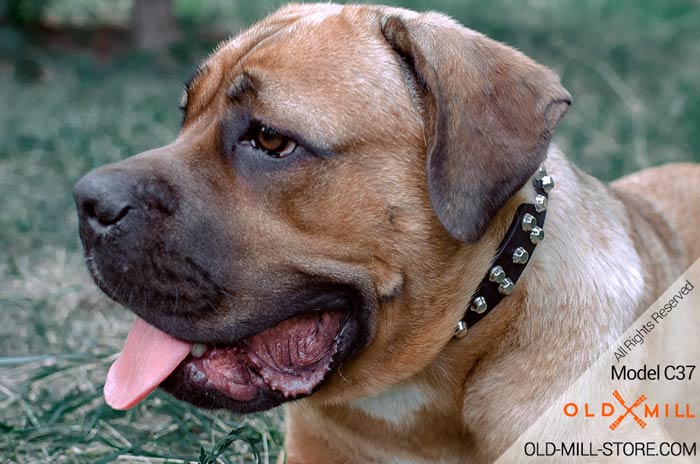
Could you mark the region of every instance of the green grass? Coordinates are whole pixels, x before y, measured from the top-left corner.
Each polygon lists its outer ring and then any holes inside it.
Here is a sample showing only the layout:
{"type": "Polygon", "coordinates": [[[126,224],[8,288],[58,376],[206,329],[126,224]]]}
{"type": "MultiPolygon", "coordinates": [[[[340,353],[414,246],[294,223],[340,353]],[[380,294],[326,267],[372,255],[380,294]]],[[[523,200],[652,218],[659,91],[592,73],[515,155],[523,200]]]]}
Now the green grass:
{"type": "MultiPolygon", "coordinates": [[[[26,46],[21,53],[40,63],[44,77],[32,83],[19,80],[20,63],[0,58],[0,225],[0,462],[166,462],[198,461],[202,445],[208,452],[233,429],[245,426],[237,434],[257,445],[263,462],[273,462],[280,447],[280,411],[243,417],[226,412],[199,411],[158,392],[131,412],[115,412],[105,406],[101,396],[101,386],[108,366],[126,337],[130,316],[101,295],[89,281],[82,262],[70,189],[77,178],[92,168],[167,142],[175,136],[180,118],[176,108],[184,80],[197,57],[206,55],[202,47],[178,47],[174,57],[157,59],[127,52],[107,59],[87,52],[73,53],[26,46]]],[[[585,170],[606,181],[643,167],[667,162],[700,159],[700,10],[696,2],[561,1],[519,1],[463,2],[440,0],[429,2],[403,2],[411,8],[444,10],[469,26],[515,46],[558,71],[575,101],[556,138],[570,158],[585,170]]],[[[178,0],[178,15],[196,24],[215,23],[218,29],[234,31],[278,2],[266,1],[246,9],[227,7],[231,2],[178,0]]],[[[254,462],[254,454],[245,441],[236,441],[218,462],[254,462]]],[[[80,13],[77,0],[57,1],[52,14],[60,19],[80,13]]],[[[116,8],[106,20],[118,23],[126,17],[116,8]]]]}
{"type": "MultiPolygon", "coordinates": [[[[0,97],[12,111],[0,115],[0,182],[3,202],[0,220],[0,246],[6,251],[0,265],[0,462],[112,462],[120,456],[123,462],[137,462],[136,456],[148,457],[147,463],[163,459],[198,460],[201,445],[208,450],[233,429],[247,424],[246,436],[258,443],[264,462],[273,462],[280,447],[280,411],[242,418],[226,412],[202,412],[158,392],[142,405],[127,413],[110,410],[101,398],[101,388],[108,367],[127,334],[129,315],[96,291],[85,272],[76,231],[77,224],[70,191],[73,183],[87,170],[168,141],[176,134],[180,116],[177,107],[182,81],[190,71],[179,65],[155,63],[136,55],[101,65],[93,57],[52,55],[43,62],[47,78],[34,84],[19,83],[7,69],[0,73],[0,97]]],[[[222,462],[254,462],[249,447],[240,441],[222,462]]]]}

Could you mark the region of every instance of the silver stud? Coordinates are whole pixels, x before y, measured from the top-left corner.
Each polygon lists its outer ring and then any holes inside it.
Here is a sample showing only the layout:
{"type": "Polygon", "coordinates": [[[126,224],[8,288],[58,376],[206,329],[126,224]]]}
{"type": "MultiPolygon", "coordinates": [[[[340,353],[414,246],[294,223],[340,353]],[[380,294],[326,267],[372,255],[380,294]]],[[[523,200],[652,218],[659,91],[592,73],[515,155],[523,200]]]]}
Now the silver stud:
{"type": "Polygon", "coordinates": [[[469,307],[471,311],[476,312],[474,313],[480,314],[484,313],[488,308],[488,306],[485,298],[481,296],[476,296],[472,301],[469,307]]]}
{"type": "Polygon", "coordinates": [[[548,175],[546,175],[540,180],[542,189],[547,193],[548,193],[553,189],[555,185],[554,181],[552,177],[548,175]]]}
{"type": "Polygon", "coordinates": [[[519,247],[515,249],[513,253],[512,258],[513,263],[518,264],[526,264],[529,258],[529,255],[526,249],[522,247],[519,247]]]}
{"type": "Polygon", "coordinates": [[[523,216],[522,225],[521,223],[522,230],[526,232],[530,231],[535,227],[537,226],[537,222],[536,218],[532,215],[528,213],[527,213],[523,216]]]}
{"type": "Polygon", "coordinates": [[[535,209],[539,214],[547,209],[547,199],[548,198],[543,195],[539,194],[537,194],[535,198],[535,204],[534,202],[535,209]]]}
{"type": "Polygon", "coordinates": [[[536,244],[537,244],[544,240],[545,236],[545,233],[543,229],[539,227],[534,227],[530,233],[530,239],[531,243],[536,244]]]}
{"type": "Polygon", "coordinates": [[[462,338],[466,335],[467,331],[467,326],[466,322],[460,320],[457,324],[454,335],[454,337],[458,338],[462,338]]]}
{"type": "Polygon", "coordinates": [[[547,176],[547,172],[545,168],[543,167],[539,167],[534,176],[534,178],[536,181],[540,181],[543,177],[547,176]]]}
{"type": "Polygon", "coordinates": [[[495,282],[500,284],[506,277],[506,275],[504,271],[501,266],[494,266],[490,271],[489,275],[489,279],[491,282],[495,282]]]}
{"type": "Polygon", "coordinates": [[[507,278],[499,285],[498,290],[502,295],[509,295],[513,292],[515,283],[514,285],[513,281],[509,278],[507,278]]]}

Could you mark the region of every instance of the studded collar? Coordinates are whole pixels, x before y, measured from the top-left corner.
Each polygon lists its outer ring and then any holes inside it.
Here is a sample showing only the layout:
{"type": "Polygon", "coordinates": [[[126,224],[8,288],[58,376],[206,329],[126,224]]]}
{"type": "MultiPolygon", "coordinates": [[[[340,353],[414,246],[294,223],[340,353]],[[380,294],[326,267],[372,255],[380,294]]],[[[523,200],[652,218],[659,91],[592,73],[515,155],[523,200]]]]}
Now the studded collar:
{"type": "Polygon", "coordinates": [[[519,278],[524,270],[538,243],[544,240],[544,223],[546,214],[548,195],[555,185],[551,176],[547,175],[545,168],[541,166],[532,179],[536,194],[534,203],[523,203],[517,208],[515,216],[504,238],[498,247],[497,252],[488,272],[472,296],[462,319],[458,322],[455,330],[454,337],[461,338],[465,336],[468,330],[477,323],[496,307],[501,300],[512,293],[519,278]]]}

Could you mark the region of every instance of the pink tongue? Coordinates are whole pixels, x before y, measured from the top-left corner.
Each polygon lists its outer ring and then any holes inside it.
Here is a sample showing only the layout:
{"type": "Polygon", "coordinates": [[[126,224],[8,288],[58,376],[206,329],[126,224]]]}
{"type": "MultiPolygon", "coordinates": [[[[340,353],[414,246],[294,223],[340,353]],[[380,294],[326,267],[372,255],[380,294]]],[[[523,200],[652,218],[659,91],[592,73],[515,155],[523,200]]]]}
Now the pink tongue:
{"type": "Polygon", "coordinates": [[[129,333],[121,354],[112,365],[108,373],[104,388],[104,396],[106,401],[112,408],[122,410],[131,408],[137,404],[154,390],[162,381],[166,379],[187,356],[191,352],[192,344],[178,340],[154,327],[137,317],[129,333]]]}

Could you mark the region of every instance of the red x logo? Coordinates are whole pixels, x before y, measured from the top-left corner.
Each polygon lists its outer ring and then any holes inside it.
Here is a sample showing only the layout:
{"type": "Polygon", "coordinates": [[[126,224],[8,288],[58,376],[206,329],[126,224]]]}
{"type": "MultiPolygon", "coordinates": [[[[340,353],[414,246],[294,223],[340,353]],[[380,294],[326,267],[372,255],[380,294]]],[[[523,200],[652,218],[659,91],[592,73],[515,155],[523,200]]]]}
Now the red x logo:
{"type": "Polygon", "coordinates": [[[622,397],[616,389],[613,393],[614,398],[625,408],[625,413],[619,416],[609,427],[611,430],[615,430],[624,419],[628,415],[632,415],[636,423],[643,429],[648,425],[632,410],[637,407],[643,403],[647,399],[645,395],[641,395],[632,405],[628,407],[625,403],[622,397]]]}

